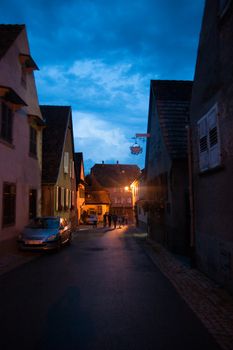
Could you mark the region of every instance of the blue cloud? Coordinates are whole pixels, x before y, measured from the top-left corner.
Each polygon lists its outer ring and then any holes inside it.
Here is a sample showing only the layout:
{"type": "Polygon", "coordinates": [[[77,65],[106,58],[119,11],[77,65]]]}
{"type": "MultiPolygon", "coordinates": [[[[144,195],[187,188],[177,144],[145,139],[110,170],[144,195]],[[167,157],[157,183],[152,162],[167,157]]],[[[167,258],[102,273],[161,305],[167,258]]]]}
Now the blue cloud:
{"type": "MultiPolygon", "coordinates": [[[[121,136],[117,136],[126,149],[121,148],[122,160],[130,163],[139,161],[141,167],[144,162],[144,153],[137,158],[129,155],[128,140],[137,132],[145,132],[147,128],[147,120],[150,79],[192,79],[193,75],[204,0],[189,1],[185,0],[137,0],[128,2],[124,0],[113,1],[101,0],[33,0],[24,0],[23,5],[17,0],[1,0],[0,23],[26,23],[32,55],[40,67],[40,71],[36,73],[36,78],[40,103],[53,104],[71,104],[76,118],[80,118],[82,126],[84,115],[111,126],[113,130],[121,130],[121,136]]],[[[88,137],[81,138],[83,132],[78,125],[75,129],[76,145],[78,151],[83,151],[86,159],[91,159],[88,163],[99,161],[99,149],[94,152],[88,137]]],[[[115,153],[118,146],[112,145],[108,137],[104,143],[113,155],[102,160],[113,159],[119,155],[115,153]]],[[[97,131],[101,134],[98,123],[97,131]]]]}

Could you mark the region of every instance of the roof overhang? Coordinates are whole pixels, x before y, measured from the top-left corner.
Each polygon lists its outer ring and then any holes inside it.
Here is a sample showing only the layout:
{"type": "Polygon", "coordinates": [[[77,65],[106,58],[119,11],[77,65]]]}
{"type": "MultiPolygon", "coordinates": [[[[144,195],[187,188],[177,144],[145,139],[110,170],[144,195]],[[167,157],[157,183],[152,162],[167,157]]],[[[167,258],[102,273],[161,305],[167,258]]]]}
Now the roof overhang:
{"type": "Polygon", "coordinates": [[[37,126],[42,127],[46,127],[46,125],[45,120],[40,117],[40,116],[32,114],[28,114],[28,122],[30,123],[34,122],[37,126]]]}
{"type": "Polygon", "coordinates": [[[31,69],[31,71],[35,70],[39,70],[39,69],[37,65],[31,56],[27,54],[19,54],[19,59],[21,64],[23,65],[25,69],[30,71],[31,69]]]}
{"type": "Polygon", "coordinates": [[[26,102],[22,99],[21,98],[11,87],[4,86],[0,86],[0,97],[11,104],[12,104],[15,109],[19,109],[24,106],[27,106],[26,102]]]}

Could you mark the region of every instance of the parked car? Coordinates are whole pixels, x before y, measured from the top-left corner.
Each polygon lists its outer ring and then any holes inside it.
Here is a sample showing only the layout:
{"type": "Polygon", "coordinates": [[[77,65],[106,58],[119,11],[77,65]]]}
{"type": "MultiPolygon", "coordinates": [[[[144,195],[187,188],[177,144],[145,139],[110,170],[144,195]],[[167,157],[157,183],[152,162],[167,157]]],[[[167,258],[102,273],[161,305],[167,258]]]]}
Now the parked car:
{"type": "Polygon", "coordinates": [[[91,214],[87,216],[85,220],[85,223],[88,224],[97,225],[98,219],[97,215],[93,214],[91,214]]]}
{"type": "Polygon", "coordinates": [[[20,249],[27,250],[42,250],[59,249],[62,245],[70,243],[72,239],[72,232],[70,223],[64,218],[60,217],[38,217],[33,219],[30,223],[23,231],[18,237],[18,244],[20,249]]]}

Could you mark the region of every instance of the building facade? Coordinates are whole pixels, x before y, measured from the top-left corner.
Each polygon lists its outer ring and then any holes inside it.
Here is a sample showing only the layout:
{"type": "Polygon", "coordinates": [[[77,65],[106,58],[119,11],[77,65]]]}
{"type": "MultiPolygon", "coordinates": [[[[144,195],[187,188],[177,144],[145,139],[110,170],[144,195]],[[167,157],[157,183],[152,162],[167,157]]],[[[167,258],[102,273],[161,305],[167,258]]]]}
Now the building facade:
{"type": "Polygon", "coordinates": [[[148,232],[151,238],[165,245],[171,250],[178,253],[188,253],[189,247],[189,208],[188,177],[188,165],[187,132],[186,127],[189,122],[189,110],[191,98],[192,86],[192,81],[151,80],[148,125],[148,134],[151,136],[147,139],[146,160],[145,173],[147,184],[147,200],[144,204],[144,209],[148,214],[148,232]]]}
{"type": "Polygon", "coordinates": [[[46,121],[46,127],[43,134],[43,156],[42,179],[42,214],[46,216],[61,216],[71,221],[73,227],[77,226],[77,217],[76,184],[74,161],[74,143],[73,138],[72,115],[71,107],[67,106],[40,106],[42,114],[46,121]]]}
{"type": "Polygon", "coordinates": [[[83,154],[80,152],[76,152],[75,155],[74,159],[75,163],[76,186],[76,191],[77,211],[77,216],[78,224],[80,224],[81,215],[84,209],[85,199],[85,180],[84,169],[83,154]]]}
{"type": "Polygon", "coordinates": [[[147,196],[147,191],[145,175],[145,170],[143,169],[139,177],[133,181],[133,182],[130,186],[132,193],[132,202],[134,210],[135,218],[135,222],[137,226],[147,231],[148,229],[147,223],[148,219],[148,213],[145,209],[145,205],[147,196]]]}
{"type": "Polygon", "coordinates": [[[109,195],[111,204],[110,209],[110,213],[119,216],[124,216],[130,224],[134,222],[134,211],[132,199],[132,194],[130,186],[133,181],[137,178],[140,173],[140,169],[137,165],[121,164],[118,163],[114,164],[105,164],[103,161],[102,164],[95,164],[91,169],[91,173],[92,181],[99,185],[107,191],[109,195]]]}
{"type": "Polygon", "coordinates": [[[0,25],[0,241],[16,236],[28,223],[31,218],[41,214],[41,177],[42,155],[42,131],[44,124],[39,107],[35,82],[33,71],[39,68],[31,57],[25,25],[0,25]]]}
{"type": "Polygon", "coordinates": [[[233,1],[206,0],[199,44],[194,83],[191,110],[191,122],[193,157],[193,185],[194,207],[193,223],[194,227],[194,236],[197,264],[200,269],[220,283],[233,291],[233,235],[232,231],[233,217],[233,195],[232,186],[233,162],[233,120],[232,116],[233,106],[233,48],[232,44],[233,22],[233,1]]]}

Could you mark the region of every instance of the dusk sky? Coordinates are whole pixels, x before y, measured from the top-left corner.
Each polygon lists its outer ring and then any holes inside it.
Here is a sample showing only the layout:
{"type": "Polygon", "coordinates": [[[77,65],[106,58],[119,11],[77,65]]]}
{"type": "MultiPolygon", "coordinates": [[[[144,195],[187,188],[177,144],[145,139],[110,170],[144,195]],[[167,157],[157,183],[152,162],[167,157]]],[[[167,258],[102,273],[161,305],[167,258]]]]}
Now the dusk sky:
{"type": "Polygon", "coordinates": [[[129,148],[133,142],[132,137],[137,133],[147,132],[147,125],[150,79],[193,79],[204,0],[136,0],[132,1],[122,0],[115,1],[97,0],[93,1],[71,0],[20,0],[1,0],[0,24],[26,24],[31,54],[40,69],[35,75],[40,104],[59,105],[72,105],[75,143],[75,151],[83,152],[87,172],[94,163],[109,162],[134,163],[144,168],[144,152],[139,156],[131,156],[129,148]]]}

